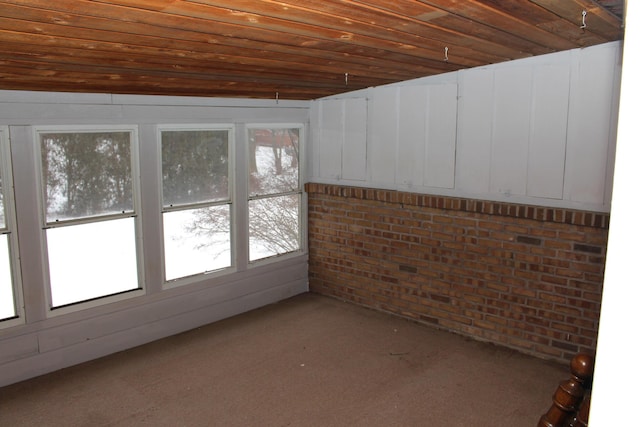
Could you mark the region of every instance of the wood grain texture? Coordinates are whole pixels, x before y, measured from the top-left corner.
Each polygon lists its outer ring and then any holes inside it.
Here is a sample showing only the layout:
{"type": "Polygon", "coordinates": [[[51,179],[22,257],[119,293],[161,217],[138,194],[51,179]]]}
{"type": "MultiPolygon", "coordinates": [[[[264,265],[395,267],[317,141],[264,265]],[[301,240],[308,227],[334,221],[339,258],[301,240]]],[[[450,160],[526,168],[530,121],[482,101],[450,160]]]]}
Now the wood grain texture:
{"type": "Polygon", "coordinates": [[[622,38],[622,0],[596,2],[588,0],[555,1],[435,0],[411,1],[372,0],[281,1],[277,0],[95,0],[0,0],[0,89],[20,89],[87,92],[273,98],[277,92],[281,99],[310,99],[483,65],[603,43],[622,38]],[[581,28],[583,9],[586,13],[587,28],[581,28]]]}

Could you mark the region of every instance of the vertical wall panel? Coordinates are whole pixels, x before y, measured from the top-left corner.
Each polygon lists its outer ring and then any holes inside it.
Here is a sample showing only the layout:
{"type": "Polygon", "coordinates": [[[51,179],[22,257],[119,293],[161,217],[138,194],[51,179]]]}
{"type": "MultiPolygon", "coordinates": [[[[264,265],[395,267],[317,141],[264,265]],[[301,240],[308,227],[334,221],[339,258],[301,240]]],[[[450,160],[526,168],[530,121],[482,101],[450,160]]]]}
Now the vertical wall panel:
{"type": "Polygon", "coordinates": [[[620,91],[622,75],[622,58],[623,54],[622,49],[613,49],[612,56],[615,56],[612,87],[612,99],[610,113],[611,115],[607,156],[607,165],[605,179],[604,200],[605,204],[610,204],[612,198],[614,171],[615,173],[615,163],[618,134],[618,122],[619,108],[621,100],[621,91],[620,91]]]}
{"type": "Polygon", "coordinates": [[[495,94],[493,106],[493,115],[494,125],[491,152],[491,180],[490,190],[495,193],[509,195],[524,195],[526,191],[527,163],[531,98],[532,94],[532,72],[530,68],[519,67],[515,68],[496,69],[494,78],[495,84],[495,94]]]}
{"type": "Polygon", "coordinates": [[[563,184],[566,143],[566,131],[568,111],[570,75],[569,64],[538,67],[535,69],[533,93],[527,176],[527,196],[561,199],[563,195],[563,184]]]}
{"type": "MultiPolygon", "coordinates": [[[[43,280],[47,270],[42,249],[45,243],[42,228],[39,197],[37,182],[34,178],[38,160],[36,146],[33,142],[34,135],[31,126],[9,126],[14,190],[16,212],[19,220],[16,225],[19,241],[19,246],[24,304],[24,311],[28,322],[36,322],[46,320],[47,316],[47,299],[43,291],[44,287],[43,280]]],[[[0,118],[2,115],[2,105],[0,105],[0,118]]]]}
{"type": "Polygon", "coordinates": [[[319,176],[323,178],[340,179],[342,167],[342,144],[344,124],[344,104],[343,100],[333,100],[322,100],[320,108],[320,123],[318,148],[319,164],[319,176]]]}
{"type": "Polygon", "coordinates": [[[608,45],[594,48],[589,51],[589,55],[585,55],[584,51],[575,51],[572,72],[571,99],[567,141],[567,162],[565,179],[566,187],[565,199],[573,201],[592,203],[608,203],[604,199],[607,169],[607,160],[610,135],[613,82],[617,80],[614,75],[617,57],[615,49],[608,45]]]}
{"type": "Polygon", "coordinates": [[[307,169],[307,177],[312,180],[315,177],[319,177],[319,156],[320,134],[321,136],[320,128],[322,124],[321,115],[321,109],[322,101],[314,101],[310,103],[309,118],[310,123],[309,130],[310,140],[308,144],[305,157],[307,169]]]}
{"type": "Polygon", "coordinates": [[[460,90],[461,97],[459,106],[456,181],[456,188],[465,193],[474,193],[487,194],[489,187],[491,154],[492,122],[492,110],[488,106],[492,105],[493,95],[493,71],[489,69],[474,69],[460,72],[461,83],[460,90]]]}
{"type": "Polygon", "coordinates": [[[426,148],[426,131],[428,91],[428,86],[403,86],[398,89],[398,146],[396,168],[396,183],[410,188],[414,186],[421,186],[423,182],[424,163],[426,148]]]}
{"type": "Polygon", "coordinates": [[[457,118],[457,102],[458,88],[457,83],[429,86],[429,96],[427,110],[428,114],[427,129],[427,141],[424,177],[424,185],[433,187],[450,188],[454,187],[457,118]]]}
{"type": "Polygon", "coordinates": [[[342,170],[341,174],[343,179],[348,179],[362,181],[366,180],[367,173],[366,169],[367,163],[367,100],[364,98],[344,99],[344,120],[342,156],[342,170]]]}
{"type": "Polygon", "coordinates": [[[397,88],[379,88],[374,91],[372,103],[372,108],[370,126],[371,131],[369,141],[369,165],[370,169],[369,174],[373,183],[382,184],[391,184],[395,182],[396,149],[397,143],[398,115],[397,88]]]}

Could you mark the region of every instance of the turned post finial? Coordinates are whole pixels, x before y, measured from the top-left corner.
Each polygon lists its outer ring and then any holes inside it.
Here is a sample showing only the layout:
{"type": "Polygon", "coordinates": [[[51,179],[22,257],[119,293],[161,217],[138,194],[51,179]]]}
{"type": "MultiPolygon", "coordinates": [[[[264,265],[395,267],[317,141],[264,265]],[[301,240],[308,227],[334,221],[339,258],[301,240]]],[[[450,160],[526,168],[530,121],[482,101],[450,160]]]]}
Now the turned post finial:
{"type": "Polygon", "coordinates": [[[594,366],[594,358],[590,355],[581,353],[573,357],[570,364],[571,375],[569,379],[561,382],[558,386],[553,396],[553,402],[546,414],[542,415],[538,423],[538,427],[565,427],[568,422],[574,419],[581,406],[586,390],[590,387],[594,366]]]}
{"type": "Polygon", "coordinates": [[[594,365],[594,359],[591,355],[580,353],[573,357],[570,364],[570,369],[572,374],[579,379],[584,383],[587,383],[591,381],[593,375],[594,365]]]}

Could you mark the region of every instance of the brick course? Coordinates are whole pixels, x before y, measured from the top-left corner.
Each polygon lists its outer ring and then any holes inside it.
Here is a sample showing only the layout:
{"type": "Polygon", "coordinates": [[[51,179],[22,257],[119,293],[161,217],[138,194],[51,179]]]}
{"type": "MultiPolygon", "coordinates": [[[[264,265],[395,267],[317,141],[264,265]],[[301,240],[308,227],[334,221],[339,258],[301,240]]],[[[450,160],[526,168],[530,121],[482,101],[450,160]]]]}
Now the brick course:
{"type": "Polygon", "coordinates": [[[387,190],[310,183],[305,186],[309,202],[309,278],[311,291],[342,299],[483,340],[490,341],[547,359],[568,360],[578,351],[595,352],[609,220],[608,214],[429,195],[387,190]]]}

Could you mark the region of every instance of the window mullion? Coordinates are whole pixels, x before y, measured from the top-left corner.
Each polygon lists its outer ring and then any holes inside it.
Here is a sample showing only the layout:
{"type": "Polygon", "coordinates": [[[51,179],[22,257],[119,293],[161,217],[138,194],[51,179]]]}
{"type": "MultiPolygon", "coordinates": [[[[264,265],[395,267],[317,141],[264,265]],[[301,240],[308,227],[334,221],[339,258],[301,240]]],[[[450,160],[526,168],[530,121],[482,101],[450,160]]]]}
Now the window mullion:
{"type": "Polygon", "coordinates": [[[173,205],[163,206],[162,213],[179,211],[193,209],[205,208],[215,206],[231,205],[231,199],[226,199],[224,200],[198,203],[184,204],[173,205]]]}
{"type": "Polygon", "coordinates": [[[124,212],[121,214],[105,215],[101,216],[87,217],[78,219],[62,220],[57,220],[53,222],[46,222],[43,228],[44,230],[53,228],[69,226],[87,224],[97,222],[106,221],[125,218],[135,218],[139,215],[132,211],[130,212],[124,212]]]}
{"type": "Polygon", "coordinates": [[[274,197],[286,196],[293,195],[301,194],[302,191],[299,189],[295,190],[276,193],[257,194],[249,196],[248,200],[255,200],[266,199],[274,197]]]}

